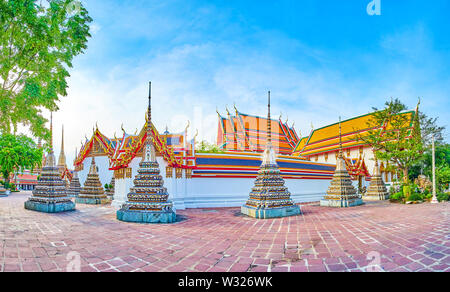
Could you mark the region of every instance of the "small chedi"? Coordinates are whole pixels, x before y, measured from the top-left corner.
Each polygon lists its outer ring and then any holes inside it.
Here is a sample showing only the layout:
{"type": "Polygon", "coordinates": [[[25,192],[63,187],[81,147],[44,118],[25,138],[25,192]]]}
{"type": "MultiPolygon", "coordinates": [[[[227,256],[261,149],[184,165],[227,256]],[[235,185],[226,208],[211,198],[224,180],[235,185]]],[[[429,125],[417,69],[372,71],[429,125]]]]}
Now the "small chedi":
{"type": "Polygon", "coordinates": [[[327,191],[327,195],[320,202],[320,206],[337,207],[348,207],[357,206],[363,204],[363,202],[352,183],[351,178],[346,168],[345,162],[343,157],[342,144],[341,125],[339,122],[339,139],[340,147],[337,159],[336,168],[330,185],[327,191]]]}
{"type": "Polygon", "coordinates": [[[290,196],[290,193],[285,185],[285,180],[281,177],[279,168],[276,161],[276,157],[271,140],[270,96],[270,91],[269,93],[267,129],[268,135],[266,148],[263,153],[261,165],[253,188],[245,205],[241,207],[241,212],[245,215],[259,219],[264,219],[282,217],[292,216],[300,214],[300,207],[294,204],[290,196]]]}
{"type": "Polygon", "coordinates": [[[109,184],[110,186],[106,193],[108,198],[108,199],[112,201],[114,199],[115,187],[115,181],[114,176],[111,180],[110,184],[109,184]]]}
{"type": "Polygon", "coordinates": [[[150,84],[148,114],[147,121],[146,137],[143,160],[139,165],[138,173],[134,180],[134,185],[127,196],[128,200],[117,213],[117,219],[121,221],[143,223],[172,223],[176,221],[176,215],[173,209],[173,203],[168,200],[169,194],[164,186],[164,182],[160,174],[159,165],[156,160],[156,155],[154,146],[152,141],[151,122],[151,82],[150,84]]]}
{"type": "Polygon", "coordinates": [[[389,198],[389,193],[383,180],[382,177],[380,170],[379,165],[377,160],[375,160],[374,172],[371,178],[371,181],[366,193],[364,194],[363,199],[363,200],[367,201],[371,201],[386,200],[389,198]]]}
{"type": "Polygon", "coordinates": [[[0,184],[0,197],[4,197],[8,196],[7,191],[1,183],[0,184]]]}
{"type": "Polygon", "coordinates": [[[83,187],[80,192],[76,199],[76,203],[87,204],[103,204],[108,203],[108,200],[102,185],[99,179],[96,163],[95,165],[95,157],[92,157],[92,160],[90,168],[89,173],[83,187]]]}
{"type": "MultiPolygon", "coordinates": [[[[50,146],[50,151],[46,159],[46,163],[41,171],[37,186],[35,187],[29,200],[25,202],[25,209],[49,213],[55,213],[74,210],[75,208],[75,203],[67,196],[65,186],[56,163],[52,145],[52,139],[51,137],[50,146]]],[[[52,119],[51,117],[50,131],[52,134],[52,119]]]]}
{"type": "Polygon", "coordinates": [[[78,173],[75,171],[71,181],[69,187],[67,191],[68,196],[76,198],[79,194],[81,190],[81,185],[78,177],[78,173]]]}

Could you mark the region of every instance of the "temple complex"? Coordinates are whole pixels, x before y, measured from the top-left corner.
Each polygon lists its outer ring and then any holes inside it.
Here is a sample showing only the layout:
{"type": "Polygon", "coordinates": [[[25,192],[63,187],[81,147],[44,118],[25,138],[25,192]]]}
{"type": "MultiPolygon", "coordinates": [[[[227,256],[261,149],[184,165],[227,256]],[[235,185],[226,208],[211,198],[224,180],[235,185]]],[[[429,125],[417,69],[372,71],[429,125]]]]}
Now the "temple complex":
{"type": "Polygon", "coordinates": [[[95,158],[93,158],[91,162],[90,170],[86,180],[78,196],[75,201],[76,203],[87,204],[104,204],[109,202],[106,195],[101,182],[100,182],[98,174],[97,167],[95,163],[95,158]]]}
{"type": "Polygon", "coordinates": [[[294,204],[290,197],[290,193],[285,185],[284,179],[281,176],[276,160],[276,155],[272,145],[271,136],[270,102],[270,90],[268,96],[267,140],[266,147],[262,156],[262,162],[253,188],[245,205],[241,207],[241,212],[246,215],[259,219],[264,219],[291,216],[300,214],[300,207],[294,204]]]}
{"type": "Polygon", "coordinates": [[[342,138],[341,125],[339,122],[339,145],[340,145],[337,159],[337,163],[335,171],[329,187],[324,198],[320,202],[320,206],[337,207],[350,207],[359,205],[364,204],[353,185],[349,174],[346,168],[345,161],[343,157],[342,144],[342,138]]]}
{"type": "Polygon", "coordinates": [[[73,175],[72,179],[70,182],[69,189],[68,187],[67,192],[68,196],[76,198],[79,194],[81,190],[81,185],[78,177],[78,173],[75,171],[73,175]]]}
{"type": "MultiPolygon", "coordinates": [[[[174,133],[167,130],[159,132],[153,121],[146,120],[142,128],[134,133],[128,133],[122,125],[120,136],[107,137],[96,124],[91,137],[81,141],[81,148],[74,162],[74,167],[83,185],[87,179],[91,163],[94,158],[98,169],[98,176],[102,185],[114,182],[114,193],[112,205],[118,209],[128,200],[127,196],[134,184],[133,178],[137,177],[140,163],[145,155],[145,146],[148,128],[150,131],[160,174],[164,178],[169,197],[176,209],[208,207],[240,207],[248,201],[248,195],[242,190],[255,188],[255,179],[259,176],[261,164],[261,154],[266,149],[265,145],[270,132],[272,144],[281,178],[291,194],[290,198],[296,203],[320,201],[332,178],[337,164],[337,155],[339,151],[338,123],[314,130],[307,137],[299,138],[293,126],[281,120],[241,113],[235,105],[233,114],[227,110],[227,115],[218,114],[217,146],[220,150],[215,152],[199,151],[195,149],[196,137],[188,138],[188,126],[183,132],[174,133]]],[[[342,160],[352,183],[361,190],[367,188],[372,176],[369,170],[373,169],[373,153],[371,148],[357,139],[359,133],[364,133],[368,130],[366,124],[370,114],[341,122],[342,160]]],[[[397,175],[390,171],[390,166],[380,160],[380,171],[383,179],[387,174],[390,182],[397,175]]],[[[416,113],[412,111],[403,113],[412,118],[416,113]]],[[[381,125],[380,130],[385,129],[389,125],[381,125]]]]}
{"type": "MultiPolygon", "coordinates": [[[[49,213],[54,213],[75,210],[75,205],[67,195],[64,182],[62,180],[55,162],[55,157],[53,152],[52,137],[51,135],[50,146],[50,151],[46,158],[46,163],[41,172],[38,182],[38,184],[33,191],[32,196],[25,203],[25,209],[49,213]]],[[[50,132],[52,135],[52,119],[51,117],[50,126],[50,132]]]]}
{"type": "Polygon", "coordinates": [[[153,134],[151,130],[151,82],[149,88],[149,100],[147,116],[147,121],[146,138],[144,146],[145,152],[143,159],[139,165],[138,174],[134,181],[134,187],[131,188],[127,201],[117,213],[117,219],[122,221],[144,223],[172,223],[176,221],[176,215],[174,211],[172,202],[168,200],[169,194],[164,186],[164,182],[159,169],[159,165],[156,159],[153,134]]]}
{"type": "Polygon", "coordinates": [[[389,197],[389,193],[381,175],[379,165],[377,160],[376,159],[373,173],[370,184],[368,188],[366,193],[362,196],[364,201],[368,201],[387,200],[389,197]]]}

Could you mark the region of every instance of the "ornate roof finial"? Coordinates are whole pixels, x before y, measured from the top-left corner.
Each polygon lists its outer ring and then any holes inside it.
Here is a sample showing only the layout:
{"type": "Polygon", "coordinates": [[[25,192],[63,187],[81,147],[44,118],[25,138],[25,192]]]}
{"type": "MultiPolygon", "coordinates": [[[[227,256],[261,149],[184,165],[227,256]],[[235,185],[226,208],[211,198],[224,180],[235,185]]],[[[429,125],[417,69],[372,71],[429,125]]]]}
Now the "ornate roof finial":
{"type": "Polygon", "coordinates": [[[283,114],[280,110],[280,114],[279,119],[281,122],[283,114]]]}
{"type": "Polygon", "coordinates": [[[268,143],[271,143],[271,123],[270,106],[270,91],[268,91],[268,112],[267,123],[268,139],[268,143]]]}
{"type": "Polygon", "coordinates": [[[199,133],[198,129],[196,129],[196,134],[194,136],[194,142],[197,137],[199,133]]]}

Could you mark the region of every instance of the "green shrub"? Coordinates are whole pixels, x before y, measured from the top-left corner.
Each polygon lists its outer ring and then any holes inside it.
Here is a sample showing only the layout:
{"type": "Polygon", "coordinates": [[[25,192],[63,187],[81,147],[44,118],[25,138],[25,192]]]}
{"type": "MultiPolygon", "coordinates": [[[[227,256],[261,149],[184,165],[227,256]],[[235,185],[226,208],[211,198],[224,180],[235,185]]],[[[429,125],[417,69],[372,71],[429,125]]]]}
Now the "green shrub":
{"type": "Polygon", "coordinates": [[[401,192],[397,192],[390,196],[390,200],[393,201],[397,201],[402,202],[404,198],[404,194],[401,192]]]}
{"type": "Polygon", "coordinates": [[[406,199],[409,201],[419,201],[423,200],[423,196],[419,193],[414,192],[406,199]]]}
{"type": "Polygon", "coordinates": [[[404,185],[402,189],[403,189],[403,196],[407,198],[408,197],[411,195],[411,187],[408,185],[404,185]]]}
{"type": "Polygon", "coordinates": [[[437,198],[439,202],[448,201],[449,201],[450,197],[448,193],[439,193],[438,195],[437,193],[437,198]]]}

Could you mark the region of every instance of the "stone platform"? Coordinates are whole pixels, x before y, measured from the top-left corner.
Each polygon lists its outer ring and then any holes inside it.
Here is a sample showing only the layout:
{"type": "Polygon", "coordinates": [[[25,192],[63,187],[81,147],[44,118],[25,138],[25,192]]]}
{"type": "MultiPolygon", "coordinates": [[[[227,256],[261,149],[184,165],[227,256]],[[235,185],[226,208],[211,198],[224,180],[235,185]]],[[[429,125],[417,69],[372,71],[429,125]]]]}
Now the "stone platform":
{"type": "Polygon", "coordinates": [[[45,203],[41,203],[33,201],[26,201],[24,204],[25,209],[35,211],[47,213],[56,213],[75,210],[75,203],[71,202],[57,203],[53,203],[49,204],[45,203]]]}
{"type": "Polygon", "coordinates": [[[376,196],[370,195],[372,196],[362,196],[363,201],[377,201],[388,200],[390,196],[389,193],[388,195],[376,196]]]}
{"type": "Polygon", "coordinates": [[[362,199],[354,199],[352,200],[321,200],[320,202],[320,206],[330,207],[341,208],[352,207],[357,206],[365,204],[364,203],[362,199]]]}
{"type": "Polygon", "coordinates": [[[285,217],[292,216],[300,215],[301,213],[300,207],[297,205],[290,206],[286,207],[265,209],[259,208],[255,208],[248,206],[245,205],[241,207],[241,212],[246,215],[257,219],[265,219],[285,217]]]}
{"type": "Polygon", "coordinates": [[[83,198],[77,197],[75,200],[76,203],[79,204],[97,205],[104,204],[109,204],[111,201],[109,199],[95,198],[83,198]]]}
{"type": "Polygon", "coordinates": [[[121,221],[127,222],[142,223],[172,223],[176,222],[176,215],[174,211],[168,212],[146,212],[127,210],[121,210],[123,209],[117,211],[117,219],[121,221]]]}

